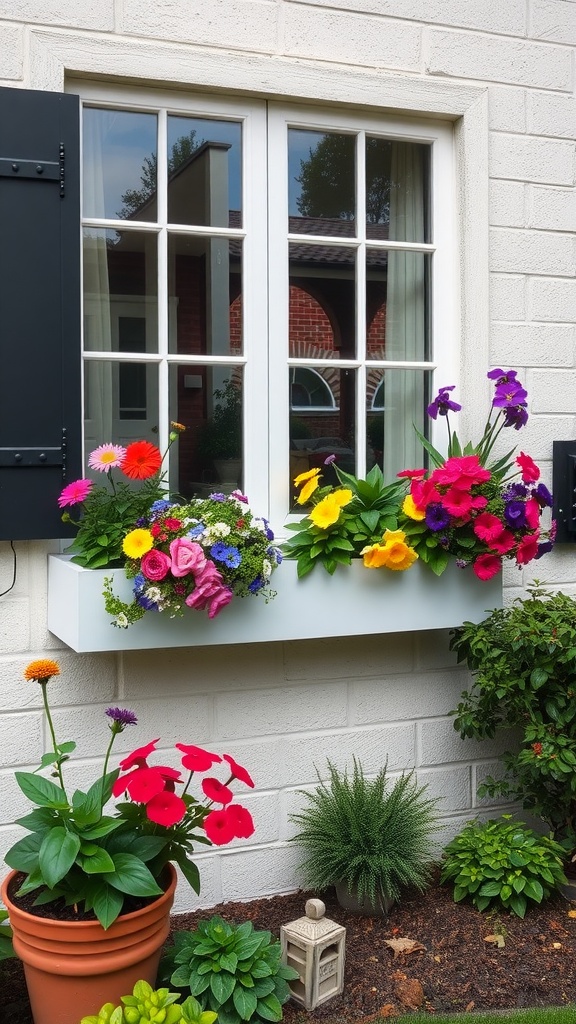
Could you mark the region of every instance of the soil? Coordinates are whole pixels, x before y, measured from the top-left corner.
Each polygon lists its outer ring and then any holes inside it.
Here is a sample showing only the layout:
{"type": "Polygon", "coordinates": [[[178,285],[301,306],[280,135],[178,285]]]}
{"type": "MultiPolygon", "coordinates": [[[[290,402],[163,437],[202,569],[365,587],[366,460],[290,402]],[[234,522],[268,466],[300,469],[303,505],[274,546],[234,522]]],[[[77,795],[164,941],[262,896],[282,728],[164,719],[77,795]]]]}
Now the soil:
{"type": "MultiPolygon", "coordinates": [[[[417,1009],[432,1012],[473,1011],[576,1004],[576,905],[558,896],[528,910],[524,921],[505,912],[480,914],[470,904],[454,904],[450,888],[434,883],[425,894],[408,895],[392,909],[387,919],[354,915],[340,909],[332,889],[323,894],[327,916],[346,927],[345,991],[308,1014],[290,1000],[284,1007],[284,1024],[351,1024],[358,1021],[364,1024],[417,1009]],[[420,948],[395,954],[385,940],[411,938],[420,948]]],[[[192,914],[173,916],[173,928],[194,928],[198,922],[217,913],[235,924],[250,919],[256,929],[269,929],[278,937],[280,925],[303,916],[305,900],[315,893],[301,892],[243,903],[228,903],[192,914]]],[[[0,1024],[33,1024],[27,999],[22,967],[19,961],[0,962],[0,1024]]]]}

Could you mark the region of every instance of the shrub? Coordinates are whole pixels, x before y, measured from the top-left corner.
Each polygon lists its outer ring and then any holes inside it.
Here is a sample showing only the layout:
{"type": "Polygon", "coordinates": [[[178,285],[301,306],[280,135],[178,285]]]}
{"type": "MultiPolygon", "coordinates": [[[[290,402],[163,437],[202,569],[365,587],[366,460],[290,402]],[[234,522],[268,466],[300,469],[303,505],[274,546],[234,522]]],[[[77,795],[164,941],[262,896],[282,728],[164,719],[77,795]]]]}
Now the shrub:
{"type": "Polygon", "coordinates": [[[550,594],[537,586],[529,588],[529,598],[516,600],[511,607],[495,610],[479,624],[467,622],[453,632],[450,646],[475,674],[474,683],[455,711],[455,727],[463,737],[491,738],[499,728],[517,727],[521,732],[520,750],[502,755],[508,776],[502,780],[486,779],[478,791],[480,796],[498,794],[522,801],[524,808],[533,810],[546,821],[555,838],[570,853],[576,846],[576,685],[574,667],[576,656],[576,601],[562,593],[550,594]]]}
{"type": "Polygon", "coordinates": [[[196,1000],[190,996],[182,1003],[178,1003],[178,994],[170,991],[166,988],[154,990],[146,981],[139,980],[134,987],[132,995],[121,997],[122,1006],[109,1002],[103,1005],[98,1014],[84,1017],[79,1024],[179,1024],[214,1024],[217,1014],[209,1012],[204,1012],[196,1000]]]}
{"type": "Polygon", "coordinates": [[[195,932],[180,931],[174,934],[174,945],[161,964],[162,978],[168,973],[171,984],[177,988],[190,991],[203,1007],[217,1012],[219,1024],[237,1024],[241,1021],[260,1020],[276,1022],[282,1019],[282,1005],[289,997],[288,980],[298,978],[297,971],[281,963],[281,947],[279,941],[273,941],[270,931],[254,931],[251,921],[238,925],[226,923],[221,917],[216,916],[199,924],[195,932]]]}
{"type": "Polygon", "coordinates": [[[483,824],[472,821],[445,847],[445,859],[441,875],[441,882],[453,881],[454,885],[454,900],[458,902],[469,896],[478,910],[483,911],[492,904],[509,910],[523,919],[529,901],[540,903],[566,880],[562,868],[563,848],[549,837],[539,835],[520,822],[513,822],[510,815],[503,815],[500,820],[491,820],[483,824]]]}
{"type": "Polygon", "coordinates": [[[12,958],[16,956],[12,943],[12,932],[8,922],[8,911],[0,909],[0,961],[12,958]]]}
{"type": "Polygon", "coordinates": [[[292,840],[302,845],[307,855],[302,867],[307,886],[320,890],[338,883],[345,883],[349,891],[376,906],[380,903],[398,899],[404,886],[411,886],[423,891],[429,880],[433,832],[437,830],[435,818],[436,799],[425,798],[426,786],[418,787],[412,773],[402,774],[390,788],[385,765],[373,780],[367,779],[359,762],[355,759],[351,778],[328,761],[329,784],[322,782],[313,793],[299,791],[309,804],[302,812],[290,815],[300,830],[292,840]]]}

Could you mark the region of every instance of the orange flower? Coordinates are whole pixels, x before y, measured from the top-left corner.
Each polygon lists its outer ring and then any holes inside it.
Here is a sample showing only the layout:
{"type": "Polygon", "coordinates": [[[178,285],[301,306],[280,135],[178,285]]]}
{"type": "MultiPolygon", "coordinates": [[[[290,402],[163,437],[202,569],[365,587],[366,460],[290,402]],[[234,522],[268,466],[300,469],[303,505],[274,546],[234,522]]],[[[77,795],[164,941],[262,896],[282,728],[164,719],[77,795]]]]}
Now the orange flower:
{"type": "Polygon", "coordinates": [[[156,473],[160,468],[162,461],[162,456],[158,448],[147,441],[143,440],[132,443],[128,446],[121,467],[124,474],[132,479],[147,479],[156,473]]]}
{"type": "Polygon", "coordinates": [[[32,662],[27,666],[24,672],[25,679],[29,681],[34,680],[38,682],[47,682],[53,676],[60,674],[60,668],[56,661],[49,659],[40,659],[32,662]]]}

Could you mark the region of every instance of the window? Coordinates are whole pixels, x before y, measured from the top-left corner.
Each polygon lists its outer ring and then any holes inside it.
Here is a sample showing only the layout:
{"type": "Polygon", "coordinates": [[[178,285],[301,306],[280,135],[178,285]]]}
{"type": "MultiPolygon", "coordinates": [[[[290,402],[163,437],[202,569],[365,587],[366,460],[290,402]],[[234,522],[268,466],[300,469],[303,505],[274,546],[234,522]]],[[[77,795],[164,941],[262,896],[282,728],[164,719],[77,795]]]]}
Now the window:
{"type": "Polygon", "coordinates": [[[277,524],[289,512],[292,474],[320,465],[334,452],[342,468],[361,475],[378,463],[390,479],[401,468],[423,463],[413,426],[426,430],[425,410],[435,385],[454,382],[456,351],[453,325],[456,296],[452,129],[445,123],[307,107],[290,109],[273,103],[115,90],[91,86],[82,97],[85,450],[107,440],[126,442],[144,436],[165,448],[170,419],[187,425],[170,464],[171,487],[186,496],[238,484],[277,524]]]}

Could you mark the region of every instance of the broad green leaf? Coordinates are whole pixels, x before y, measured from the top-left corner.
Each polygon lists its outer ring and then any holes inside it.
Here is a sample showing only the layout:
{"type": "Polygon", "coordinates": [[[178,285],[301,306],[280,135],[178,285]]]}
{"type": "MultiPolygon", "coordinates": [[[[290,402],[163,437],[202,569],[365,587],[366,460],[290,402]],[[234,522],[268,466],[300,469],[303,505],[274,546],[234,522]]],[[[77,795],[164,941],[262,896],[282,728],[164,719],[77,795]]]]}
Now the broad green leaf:
{"type": "Polygon", "coordinates": [[[34,803],[42,806],[51,807],[57,809],[63,809],[69,807],[64,792],[61,787],[56,785],[49,780],[31,773],[15,772],[15,778],[20,788],[26,797],[34,803]]]}
{"type": "Polygon", "coordinates": [[[258,1015],[265,1020],[276,1022],[282,1020],[282,1007],[278,999],[272,993],[257,1002],[257,1007],[258,1015]]]}
{"type": "Polygon", "coordinates": [[[111,857],[103,848],[97,847],[94,854],[80,855],[79,860],[83,871],[88,874],[95,874],[115,872],[115,864],[111,857]]]}
{"type": "Polygon", "coordinates": [[[107,877],[107,882],[115,888],[130,895],[139,896],[148,896],[161,895],[163,891],[158,885],[150,871],[140,859],[128,853],[118,853],[113,856],[115,871],[107,877]]]}
{"type": "Polygon", "coordinates": [[[105,930],[111,925],[121,911],[123,903],[123,898],[120,893],[105,883],[100,887],[94,895],[93,903],[93,907],[95,914],[105,930]]]}
{"type": "Polygon", "coordinates": [[[28,874],[38,867],[38,861],[39,851],[43,841],[43,834],[38,833],[34,833],[25,837],[14,844],[5,856],[5,862],[10,867],[28,874]]]}
{"type": "Polygon", "coordinates": [[[74,863],[80,848],[80,840],[77,835],[68,831],[62,827],[58,826],[53,828],[44,836],[39,853],[39,866],[46,883],[51,889],[64,878],[74,863]]]}
{"type": "Polygon", "coordinates": [[[210,988],[216,1000],[221,1004],[227,1001],[233,993],[236,986],[236,977],[226,971],[211,975],[210,980],[210,988]]]}
{"type": "Polygon", "coordinates": [[[182,849],[174,858],[189,884],[196,893],[200,895],[200,877],[198,868],[195,863],[187,858],[185,853],[182,849]]]}
{"type": "Polygon", "coordinates": [[[257,1006],[258,1001],[256,996],[253,992],[238,985],[234,990],[232,998],[236,1010],[242,1020],[248,1021],[255,1011],[257,1006]]]}

